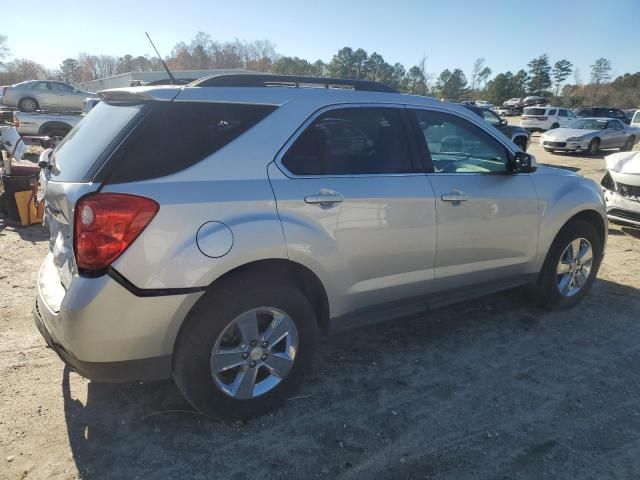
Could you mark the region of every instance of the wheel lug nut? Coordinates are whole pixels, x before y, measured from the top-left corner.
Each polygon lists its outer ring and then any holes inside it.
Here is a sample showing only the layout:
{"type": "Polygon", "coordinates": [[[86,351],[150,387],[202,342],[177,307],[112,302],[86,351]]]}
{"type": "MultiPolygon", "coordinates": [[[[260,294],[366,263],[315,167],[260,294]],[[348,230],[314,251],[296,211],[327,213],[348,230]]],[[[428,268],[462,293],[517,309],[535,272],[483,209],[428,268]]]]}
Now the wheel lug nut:
{"type": "Polygon", "coordinates": [[[247,352],[243,353],[242,358],[246,360],[247,359],[249,358],[249,353],[245,353],[247,352]]]}
{"type": "Polygon", "coordinates": [[[250,343],[251,348],[252,347],[255,347],[257,345],[257,341],[256,340],[252,340],[250,343]]]}
{"type": "Polygon", "coordinates": [[[252,368],[256,366],[256,362],[255,361],[251,361],[249,365],[252,368]]]}
{"type": "Polygon", "coordinates": [[[264,341],[262,344],[262,347],[265,348],[268,346],[268,342],[264,341]]]}
{"type": "Polygon", "coordinates": [[[267,354],[263,354],[261,358],[264,362],[267,358],[267,354]]]}

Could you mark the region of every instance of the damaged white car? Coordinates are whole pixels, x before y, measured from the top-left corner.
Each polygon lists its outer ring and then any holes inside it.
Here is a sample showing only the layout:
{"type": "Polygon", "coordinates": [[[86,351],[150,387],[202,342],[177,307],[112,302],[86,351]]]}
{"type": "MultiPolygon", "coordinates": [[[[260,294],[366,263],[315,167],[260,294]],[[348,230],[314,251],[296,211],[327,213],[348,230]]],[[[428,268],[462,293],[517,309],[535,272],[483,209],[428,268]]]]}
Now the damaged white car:
{"type": "Polygon", "coordinates": [[[613,222],[640,227],[640,151],[616,153],[605,157],[607,172],[601,182],[604,192],[608,218],[613,222]]]}

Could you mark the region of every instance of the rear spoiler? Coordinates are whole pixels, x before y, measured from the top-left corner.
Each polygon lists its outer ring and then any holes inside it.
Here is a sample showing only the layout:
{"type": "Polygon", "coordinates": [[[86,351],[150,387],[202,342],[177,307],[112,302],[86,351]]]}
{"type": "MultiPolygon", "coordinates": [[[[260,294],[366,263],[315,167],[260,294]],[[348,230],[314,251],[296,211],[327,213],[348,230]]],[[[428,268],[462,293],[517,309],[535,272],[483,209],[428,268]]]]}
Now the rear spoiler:
{"type": "Polygon", "coordinates": [[[131,102],[160,101],[171,101],[180,93],[181,88],[177,86],[157,86],[153,87],[138,87],[110,89],[97,92],[100,99],[108,103],[131,102]]]}

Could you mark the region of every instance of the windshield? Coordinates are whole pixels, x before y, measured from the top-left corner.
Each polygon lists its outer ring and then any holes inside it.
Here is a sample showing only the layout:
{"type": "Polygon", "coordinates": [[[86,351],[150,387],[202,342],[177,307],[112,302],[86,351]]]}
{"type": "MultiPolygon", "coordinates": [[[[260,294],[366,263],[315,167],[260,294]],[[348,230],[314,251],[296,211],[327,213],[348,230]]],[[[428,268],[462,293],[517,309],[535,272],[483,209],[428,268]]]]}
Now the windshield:
{"type": "Polygon", "coordinates": [[[122,130],[142,109],[142,105],[113,106],[100,101],[83,120],[79,122],[55,149],[52,156],[53,160],[52,179],[56,181],[69,182],[81,182],[90,169],[107,147],[122,130]]]}
{"type": "Polygon", "coordinates": [[[582,120],[577,120],[569,124],[567,128],[575,129],[594,130],[600,130],[605,129],[607,125],[607,120],[584,119],[580,119],[582,120]]]}

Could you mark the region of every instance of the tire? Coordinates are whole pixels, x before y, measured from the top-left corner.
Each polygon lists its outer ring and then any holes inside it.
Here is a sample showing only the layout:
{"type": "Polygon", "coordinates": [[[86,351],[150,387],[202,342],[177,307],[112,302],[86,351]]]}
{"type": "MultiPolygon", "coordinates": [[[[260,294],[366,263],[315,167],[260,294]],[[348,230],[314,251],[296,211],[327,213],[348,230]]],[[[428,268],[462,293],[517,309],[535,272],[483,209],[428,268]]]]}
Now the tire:
{"type": "Polygon", "coordinates": [[[550,152],[550,153],[554,151],[552,149],[547,147],[543,147],[546,152],[550,152]]]}
{"type": "Polygon", "coordinates": [[[633,135],[629,137],[625,143],[620,149],[620,151],[630,151],[632,150],[635,143],[635,135],[634,137],[633,135]]]}
{"type": "Polygon", "coordinates": [[[69,130],[59,129],[55,129],[45,133],[51,139],[48,141],[42,141],[41,144],[43,148],[55,148],[64,138],[69,132],[69,130]]]}
{"type": "Polygon", "coordinates": [[[559,128],[559,124],[557,123],[553,123],[550,128],[550,129],[554,129],[559,128]]]}
{"type": "Polygon", "coordinates": [[[22,112],[31,113],[29,112],[34,112],[40,108],[38,102],[34,98],[30,97],[25,97],[20,100],[18,104],[18,109],[22,112]]]}
{"type": "Polygon", "coordinates": [[[590,155],[597,155],[599,152],[600,144],[600,140],[596,138],[592,140],[591,141],[588,145],[587,153],[590,155]]]}
{"type": "MultiPolygon", "coordinates": [[[[193,308],[183,326],[176,341],[173,355],[173,378],[186,399],[200,412],[210,417],[223,419],[247,419],[270,412],[281,404],[300,386],[304,375],[310,367],[316,346],[318,333],[316,315],[307,297],[290,282],[274,282],[273,279],[264,275],[251,275],[247,273],[228,278],[204,295],[193,308]],[[262,350],[263,338],[257,338],[258,344],[254,346],[243,344],[245,338],[241,330],[233,326],[242,314],[242,318],[261,319],[271,323],[270,309],[277,309],[278,313],[284,313],[296,327],[289,330],[289,336],[282,341],[297,340],[297,347],[289,371],[280,379],[271,375],[265,380],[264,375],[270,373],[266,363],[278,355],[270,351],[262,350]],[[226,348],[232,348],[237,352],[244,352],[242,357],[234,357],[231,362],[235,367],[213,373],[214,352],[229,352],[226,348]],[[254,388],[243,389],[255,395],[253,398],[242,398],[241,392],[243,383],[237,380],[252,372],[257,380],[254,388]],[[264,393],[254,394],[264,380],[268,388],[264,393]],[[228,339],[232,339],[233,347],[224,347],[220,345],[228,339]],[[230,392],[238,381],[237,399],[230,392]],[[256,317],[246,312],[259,312],[256,317]],[[291,338],[291,330],[296,332],[295,338],[291,338]],[[269,388],[269,382],[279,382],[269,388]]],[[[267,348],[280,348],[283,342],[277,342],[267,348]]],[[[269,336],[260,328],[259,335],[269,336]]]]}
{"type": "MultiPolygon", "coordinates": [[[[544,307],[551,310],[565,310],[573,307],[587,294],[595,280],[602,258],[602,242],[595,228],[588,222],[581,220],[574,220],[563,227],[555,239],[548,252],[537,282],[537,290],[539,303],[544,307]],[[567,291],[561,293],[561,285],[565,287],[571,287],[571,284],[565,281],[570,272],[559,274],[561,260],[566,260],[565,254],[574,241],[580,239],[580,254],[585,255],[587,242],[591,248],[592,258],[588,275],[579,277],[582,278],[579,289],[575,292],[567,291]]],[[[568,264],[563,261],[562,265],[566,269],[568,264]]]]}

